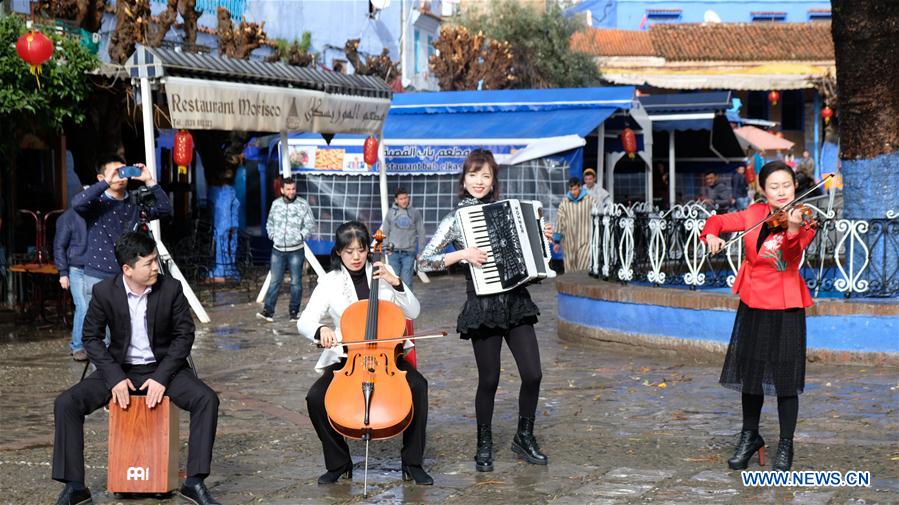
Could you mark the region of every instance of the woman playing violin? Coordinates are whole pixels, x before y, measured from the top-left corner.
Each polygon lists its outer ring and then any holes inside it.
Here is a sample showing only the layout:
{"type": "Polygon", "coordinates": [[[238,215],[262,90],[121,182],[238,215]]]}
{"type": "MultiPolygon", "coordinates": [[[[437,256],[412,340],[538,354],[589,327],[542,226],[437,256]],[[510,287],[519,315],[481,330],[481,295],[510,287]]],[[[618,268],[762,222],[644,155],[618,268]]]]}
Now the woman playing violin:
{"type": "Polygon", "coordinates": [[[798,416],[798,395],[803,392],[805,379],[806,339],[805,308],[813,304],[809,291],[799,272],[803,252],[816,233],[804,220],[804,210],[799,208],[780,209],[794,199],[797,179],[791,168],[781,161],[772,161],[762,167],[757,180],[768,203],[756,203],[742,211],[709,217],[700,235],[712,253],[718,253],[726,242],[719,237],[720,233],[744,231],[763,220],[767,223],[743,235],[746,254],[732,289],[740,296],[740,303],[720,379],[722,386],[742,392],[743,419],[741,436],[733,457],[728,462],[730,469],[746,469],[751,456],[758,451],[761,464],[764,460],[765,442],[759,434],[759,421],[765,395],[777,396],[780,431],[780,437],[773,468],[785,471],[791,469],[793,454],[793,438],[798,416]]]}
{"type": "MultiPolygon", "coordinates": [[[[325,395],[334,377],[334,371],[341,369],[347,360],[339,329],[334,329],[324,323],[327,315],[336,323],[348,306],[360,300],[368,300],[370,293],[370,281],[372,277],[380,279],[378,298],[398,305],[408,319],[416,319],[420,310],[419,302],[408,286],[404,285],[390,267],[380,262],[370,263],[369,256],[370,233],[364,224],[357,222],[346,222],[335,231],[335,243],[331,257],[332,270],[320,279],[297,323],[299,333],[325,347],[315,367],[322,376],[311,387],[306,397],[309,415],[316,432],[322,443],[327,472],[319,477],[318,484],[332,484],[344,475],[351,479],[353,466],[346,440],[331,426],[325,407],[325,395]]],[[[428,384],[421,374],[400,356],[397,360],[397,368],[405,372],[411,390],[414,414],[411,424],[403,433],[402,468],[404,480],[414,479],[417,484],[431,485],[434,481],[422,468],[423,454],[425,445],[428,401],[428,384]]],[[[403,345],[407,349],[413,346],[407,339],[403,345]]]]}

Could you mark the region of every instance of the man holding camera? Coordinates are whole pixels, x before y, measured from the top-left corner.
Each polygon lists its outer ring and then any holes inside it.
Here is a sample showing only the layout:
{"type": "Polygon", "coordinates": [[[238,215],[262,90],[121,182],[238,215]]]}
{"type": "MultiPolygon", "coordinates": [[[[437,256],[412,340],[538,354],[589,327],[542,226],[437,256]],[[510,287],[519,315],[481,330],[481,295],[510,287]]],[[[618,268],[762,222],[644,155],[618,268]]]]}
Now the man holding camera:
{"type": "Polygon", "coordinates": [[[145,165],[140,163],[128,168],[120,155],[112,153],[99,156],[97,166],[97,182],[74,197],[71,203],[72,208],[87,221],[87,240],[83,288],[85,304],[90,305],[93,286],[104,279],[111,278],[121,272],[115,257],[114,243],[123,233],[131,231],[140,222],[142,209],[148,221],[172,214],[172,207],[168,197],[145,165]],[[129,178],[142,183],[148,190],[128,192],[129,178]],[[139,175],[128,177],[128,172],[136,167],[140,171],[139,175]]]}

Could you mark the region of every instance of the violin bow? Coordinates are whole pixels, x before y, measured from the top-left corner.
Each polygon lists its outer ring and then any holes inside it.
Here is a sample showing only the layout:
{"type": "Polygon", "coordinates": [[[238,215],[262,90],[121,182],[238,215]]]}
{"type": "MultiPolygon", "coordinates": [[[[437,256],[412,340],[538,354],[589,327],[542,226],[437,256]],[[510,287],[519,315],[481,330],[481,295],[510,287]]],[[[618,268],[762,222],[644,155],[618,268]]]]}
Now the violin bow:
{"type": "MultiPolygon", "coordinates": [[[[777,212],[783,212],[789,210],[807,196],[813,193],[818,188],[826,183],[835,174],[827,174],[823,179],[801,195],[795,198],[791,201],[781,207],[777,212]]],[[[770,214],[749,228],[741,232],[734,237],[728,240],[716,254],[726,250],[730,245],[738,241],[747,234],[765,223],[770,218],[770,214]]],[[[709,251],[704,256],[704,258],[714,255],[709,251]]]]}

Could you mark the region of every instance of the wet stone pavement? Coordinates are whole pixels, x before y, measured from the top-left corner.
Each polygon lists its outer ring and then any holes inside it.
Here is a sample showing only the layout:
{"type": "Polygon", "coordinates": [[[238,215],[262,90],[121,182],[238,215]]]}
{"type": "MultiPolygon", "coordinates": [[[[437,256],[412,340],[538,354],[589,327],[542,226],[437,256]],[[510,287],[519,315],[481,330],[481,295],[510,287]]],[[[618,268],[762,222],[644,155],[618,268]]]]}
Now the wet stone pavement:
{"type": "MultiPolygon", "coordinates": [[[[426,466],[436,481],[431,488],[402,482],[399,463],[400,438],[371,443],[368,499],[362,497],[363,444],[350,442],[356,466],[353,480],[319,487],[315,478],[324,471],[321,447],[307,416],[304,394],[317,376],[312,369],[319,353],[287,320],[283,294],[275,324],[253,318],[257,306],[236,295],[233,303],[210,308],[211,325],[199,325],[193,354],[202,378],[219,393],[222,401],[211,476],[206,483],[222,503],[315,504],[361,503],[544,504],[657,504],[752,503],[847,504],[899,503],[899,369],[808,363],[806,393],[801,396],[794,470],[869,470],[873,481],[868,488],[743,488],[739,474],[725,468],[740,429],[740,395],[716,385],[722,357],[560,339],[556,332],[556,297],[552,282],[531,289],[543,312],[538,328],[544,374],[535,433],[551,462],[545,467],[527,465],[508,449],[516,426],[518,377],[510,352],[503,350],[504,365],[494,418],[495,472],[474,472],[475,425],[473,403],[477,375],[470,345],[454,336],[418,343],[419,366],[431,385],[426,466]]],[[[69,358],[64,331],[26,326],[2,326],[0,338],[0,503],[25,504],[52,503],[62,486],[50,480],[54,396],[78,380],[82,367],[69,358]]],[[[87,480],[97,503],[181,503],[175,496],[122,498],[105,492],[107,415],[102,409],[89,416],[85,424],[87,480]]],[[[453,330],[456,313],[463,300],[462,277],[441,276],[428,285],[416,284],[423,308],[416,328],[453,330]]],[[[768,399],[763,412],[762,431],[772,459],[778,436],[776,401],[768,399]]],[[[188,415],[181,416],[181,469],[187,462],[188,415]]]]}

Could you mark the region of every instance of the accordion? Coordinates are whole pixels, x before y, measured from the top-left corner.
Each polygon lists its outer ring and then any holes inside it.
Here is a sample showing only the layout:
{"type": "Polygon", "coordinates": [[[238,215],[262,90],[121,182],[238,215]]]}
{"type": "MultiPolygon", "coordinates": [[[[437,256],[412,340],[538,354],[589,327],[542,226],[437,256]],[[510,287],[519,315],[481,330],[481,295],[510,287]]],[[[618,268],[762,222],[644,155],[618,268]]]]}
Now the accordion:
{"type": "Polygon", "coordinates": [[[486,252],[488,259],[479,269],[469,264],[476,293],[480,295],[492,294],[511,290],[526,283],[546,278],[552,278],[556,275],[549,265],[551,255],[548,242],[543,232],[544,226],[542,203],[535,201],[522,201],[511,199],[487,204],[467,206],[457,210],[457,215],[466,247],[476,247],[486,252]]]}

